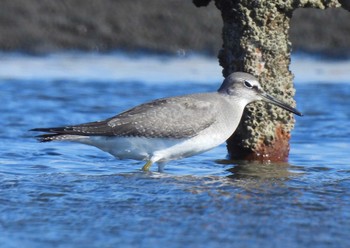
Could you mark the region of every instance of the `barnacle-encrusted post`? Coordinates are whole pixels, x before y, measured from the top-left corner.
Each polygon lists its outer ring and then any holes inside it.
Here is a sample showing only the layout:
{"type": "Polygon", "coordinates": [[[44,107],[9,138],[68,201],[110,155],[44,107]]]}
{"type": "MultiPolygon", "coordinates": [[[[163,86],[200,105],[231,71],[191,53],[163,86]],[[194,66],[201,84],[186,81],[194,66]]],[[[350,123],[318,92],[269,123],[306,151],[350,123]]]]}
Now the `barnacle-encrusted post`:
{"type": "MultiPolygon", "coordinates": [[[[295,93],[293,85],[293,75],[289,69],[291,48],[289,37],[290,20],[295,9],[305,7],[313,7],[322,9],[330,7],[341,7],[340,1],[345,3],[348,0],[287,0],[283,1],[275,0],[215,0],[215,4],[221,12],[224,24],[222,32],[223,44],[218,56],[225,77],[234,71],[243,71],[251,73],[257,77],[266,91],[277,98],[292,105],[296,105],[293,97],[295,93]]],[[[271,161],[286,161],[289,154],[290,133],[294,126],[295,120],[293,115],[272,105],[259,102],[247,106],[239,127],[235,133],[227,142],[227,146],[231,159],[241,159],[271,161]]],[[[206,6],[211,0],[192,0],[196,6],[206,6]]]]}

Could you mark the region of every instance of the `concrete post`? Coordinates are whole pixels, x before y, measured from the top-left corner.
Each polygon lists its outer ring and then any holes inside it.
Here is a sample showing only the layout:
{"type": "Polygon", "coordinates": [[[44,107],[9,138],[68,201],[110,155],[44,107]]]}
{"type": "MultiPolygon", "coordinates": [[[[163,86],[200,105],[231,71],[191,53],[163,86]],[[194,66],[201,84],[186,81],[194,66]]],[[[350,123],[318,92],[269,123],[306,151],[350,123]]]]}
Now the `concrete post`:
{"type": "MultiPolygon", "coordinates": [[[[295,91],[293,84],[293,75],[289,69],[291,48],[288,31],[293,12],[296,8],[313,7],[322,9],[330,7],[339,7],[340,3],[336,0],[287,0],[283,1],[275,0],[215,0],[215,4],[221,12],[224,24],[222,32],[223,46],[218,55],[220,64],[223,68],[224,77],[235,71],[243,71],[251,73],[257,77],[266,91],[281,100],[295,106],[293,98],[295,91]]],[[[227,142],[228,153],[232,159],[271,161],[284,161],[288,160],[290,133],[294,126],[295,121],[293,115],[270,104],[270,105],[260,102],[248,106],[242,118],[240,125],[235,133],[227,142]]],[[[192,0],[196,6],[206,6],[211,0],[192,0]]],[[[345,5],[346,0],[340,0],[345,5]]]]}

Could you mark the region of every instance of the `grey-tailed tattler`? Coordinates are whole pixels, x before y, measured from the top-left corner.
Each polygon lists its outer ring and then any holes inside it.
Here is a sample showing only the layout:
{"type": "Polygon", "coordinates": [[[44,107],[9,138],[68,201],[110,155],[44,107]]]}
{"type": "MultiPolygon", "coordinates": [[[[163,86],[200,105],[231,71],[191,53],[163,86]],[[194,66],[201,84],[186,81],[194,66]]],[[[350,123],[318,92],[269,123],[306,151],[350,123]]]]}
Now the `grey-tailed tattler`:
{"type": "Polygon", "coordinates": [[[45,128],[37,128],[30,130],[47,133],[36,137],[42,142],[57,141],[72,141],[94,146],[121,159],[131,159],[147,161],[142,169],[147,171],[153,163],[158,163],[158,170],[162,171],[166,162],[191,156],[207,151],[225,142],[235,131],[241,119],[244,109],[249,103],[261,100],[278,106],[297,115],[302,116],[299,111],[267,94],[253,75],[242,72],[234,72],[225,79],[217,92],[201,93],[158,99],[135,107],[105,120],[61,127],[45,128]]]}

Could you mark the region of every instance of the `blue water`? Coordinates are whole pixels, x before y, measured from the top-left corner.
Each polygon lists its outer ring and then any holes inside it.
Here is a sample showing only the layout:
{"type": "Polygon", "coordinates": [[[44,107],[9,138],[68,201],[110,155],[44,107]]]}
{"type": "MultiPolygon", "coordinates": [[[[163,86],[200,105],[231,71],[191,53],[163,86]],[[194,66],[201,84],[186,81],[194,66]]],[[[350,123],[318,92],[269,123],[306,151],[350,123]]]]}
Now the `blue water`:
{"type": "MultiPolygon", "coordinates": [[[[28,130],[32,128],[85,122],[103,119],[143,102],[160,97],[215,90],[220,83],[220,78],[210,83],[203,79],[196,81],[194,76],[189,81],[176,77],[179,72],[175,66],[172,76],[162,75],[166,83],[153,83],[149,78],[144,80],[121,77],[115,80],[101,75],[99,69],[92,81],[78,73],[69,80],[69,75],[49,74],[52,58],[41,58],[44,63],[32,74],[21,73],[21,68],[17,68],[14,73],[0,72],[0,109],[2,125],[0,132],[0,247],[214,247],[349,247],[350,219],[350,82],[296,82],[298,108],[306,115],[298,119],[292,135],[289,163],[277,164],[238,163],[225,160],[226,152],[224,145],[200,155],[166,164],[165,173],[158,173],[154,167],[150,173],[141,172],[142,163],[129,160],[120,161],[101,151],[89,146],[65,143],[37,143],[28,130]]],[[[20,56],[15,59],[23,62],[29,58],[20,56]]],[[[201,73],[191,70],[187,75],[201,73]]],[[[22,70],[31,71],[23,65],[22,70]]],[[[160,64],[165,62],[160,58],[160,64]]]]}

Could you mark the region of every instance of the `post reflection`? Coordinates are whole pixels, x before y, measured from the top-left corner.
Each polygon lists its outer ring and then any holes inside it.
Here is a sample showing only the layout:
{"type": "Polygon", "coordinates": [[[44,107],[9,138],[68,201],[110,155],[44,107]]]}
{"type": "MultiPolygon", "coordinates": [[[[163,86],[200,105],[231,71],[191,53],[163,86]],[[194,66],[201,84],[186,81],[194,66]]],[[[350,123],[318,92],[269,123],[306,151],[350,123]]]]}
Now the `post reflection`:
{"type": "Polygon", "coordinates": [[[226,177],[236,181],[240,181],[244,180],[246,184],[247,183],[251,183],[258,187],[259,184],[274,183],[281,183],[283,184],[290,179],[299,175],[298,167],[286,162],[275,163],[271,162],[245,161],[220,160],[215,162],[219,164],[226,164],[224,165],[232,164],[232,167],[226,170],[231,173],[226,177]]]}

